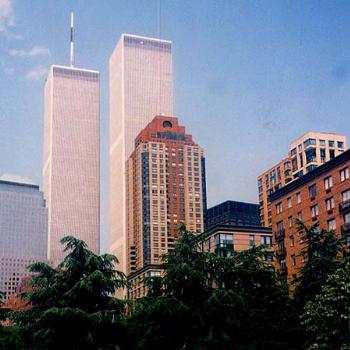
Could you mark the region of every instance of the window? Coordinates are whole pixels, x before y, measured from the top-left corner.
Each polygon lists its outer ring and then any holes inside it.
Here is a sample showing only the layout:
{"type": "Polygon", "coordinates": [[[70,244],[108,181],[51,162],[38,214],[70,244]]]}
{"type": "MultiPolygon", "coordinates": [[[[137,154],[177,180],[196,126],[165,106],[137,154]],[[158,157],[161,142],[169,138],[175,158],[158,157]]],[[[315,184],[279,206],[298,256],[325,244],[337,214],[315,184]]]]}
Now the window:
{"type": "Polygon", "coordinates": [[[350,224],[350,213],[348,213],[344,215],[344,223],[346,224],[350,224]]]}
{"type": "Polygon", "coordinates": [[[277,221],[277,231],[280,232],[284,230],[284,226],[283,221],[279,221],[278,223],[277,221]]]}
{"type": "Polygon", "coordinates": [[[288,208],[291,208],[292,206],[292,201],[291,197],[288,197],[287,200],[287,204],[288,208]]]}
{"type": "Polygon", "coordinates": [[[288,218],[288,223],[290,228],[293,227],[293,218],[294,217],[290,216],[288,218]]]}
{"type": "Polygon", "coordinates": [[[296,259],[295,255],[291,255],[291,259],[293,267],[294,266],[296,266],[296,259]]]}
{"type": "Polygon", "coordinates": [[[309,195],[312,199],[312,197],[316,197],[317,191],[317,189],[316,184],[314,184],[310,186],[309,189],[309,195]]]}
{"type": "Polygon", "coordinates": [[[323,147],[322,149],[321,147],[320,152],[321,163],[325,163],[326,159],[326,151],[323,147]]]}
{"type": "Polygon", "coordinates": [[[324,183],[325,187],[326,190],[331,189],[329,188],[333,187],[333,180],[332,176],[328,176],[328,177],[324,179],[324,183]]]}
{"type": "Polygon", "coordinates": [[[298,205],[300,202],[301,204],[301,194],[299,191],[297,194],[296,192],[296,197],[298,205]]]}
{"type": "Polygon", "coordinates": [[[302,212],[301,211],[297,213],[298,220],[302,221],[302,212]]]}
{"type": "Polygon", "coordinates": [[[291,150],[291,155],[292,157],[296,155],[297,153],[297,149],[295,148],[291,150]]]}
{"type": "Polygon", "coordinates": [[[299,144],[298,147],[298,152],[302,152],[302,144],[299,144]]]}
{"type": "Polygon", "coordinates": [[[316,149],[314,148],[310,148],[305,151],[306,161],[307,164],[311,162],[315,162],[316,160],[316,149]]]}
{"type": "Polygon", "coordinates": [[[294,235],[290,235],[289,239],[290,237],[290,246],[293,247],[294,247],[295,243],[294,235]]]}
{"type": "Polygon", "coordinates": [[[343,149],[344,147],[344,143],[340,141],[338,141],[337,144],[338,148],[343,149]]]}
{"type": "Polygon", "coordinates": [[[334,147],[334,141],[330,140],[328,141],[329,147],[334,147]]]}
{"type": "Polygon", "coordinates": [[[332,219],[328,221],[328,230],[335,230],[336,228],[336,220],[334,219],[332,219]]]}
{"type": "Polygon", "coordinates": [[[311,213],[311,217],[313,218],[317,216],[318,216],[318,212],[319,212],[317,203],[316,205],[314,205],[310,207],[311,213]]]}
{"type": "Polygon", "coordinates": [[[316,145],[316,139],[310,138],[304,141],[304,148],[305,148],[311,145],[316,145]]]}
{"type": "Polygon", "coordinates": [[[326,143],[325,140],[320,139],[319,142],[321,147],[325,147],[326,143]]]}
{"type": "Polygon", "coordinates": [[[333,209],[335,205],[334,202],[334,198],[332,197],[327,199],[326,200],[326,207],[327,211],[331,210],[333,209]]]}
{"type": "Polygon", "coordinates": [[[249,235],[249,246],[252,247],[255,245],[255,236],[253,235],[249,235]]]}
{"type": "Polygon", "coordinates": [[[340,170],[340,180],[342,181],[346,181],[344,180],[349,179],[349,169],[347,168],[343,168],[345,169],[340,170]]]}
{"type": "Polygon", "coordinates": [[[350,200],[350,188],[349,190],[342,192],[342,201],[344,202],[350,200]]]}
{"type": "Polygon", "coordinates": [[[335,156],[335,151],[332,149],[329,150],[330,159],[333,159],[335,156]]]}
{"type": "Polygon", "coordinates": [[[261,236],[261,244],[266,246],[271,247],[272,245],[272,237],[270,236],[261,236]]]}
{"type": "Polygon", "coordinates": [[[282,202],[280,202],[276,204],[276,213],[279,214],[282,212],[282,202]]]}

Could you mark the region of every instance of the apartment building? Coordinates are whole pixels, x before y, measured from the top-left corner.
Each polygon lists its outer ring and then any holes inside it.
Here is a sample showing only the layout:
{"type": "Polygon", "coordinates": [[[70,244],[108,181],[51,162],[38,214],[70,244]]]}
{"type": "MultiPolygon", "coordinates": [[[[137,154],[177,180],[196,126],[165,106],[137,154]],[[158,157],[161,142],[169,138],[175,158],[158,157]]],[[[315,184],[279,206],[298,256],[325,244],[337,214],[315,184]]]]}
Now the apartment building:
{"type": "Polygon", "coordinates": [[[290,281],[297,276],[299,270],[305,260],[303,249],[305,245],[302,233],[298,228],[297,219],[310,226],[318,222],[319,229],[335,230],[339,237],[343,236],[350,245],[350,149],[311,171],[276,191],[270,196],[272,216],[272,228],[275,235],[274,249],[277,257],[276,268],[290,281]]]}
{"type": "Polygon", "coordinates": [[[337,156],[347,150],[346,137],[338,134],[321,132],[308,132],[290,143],[288,157],[261,174],[258,178],[258,190],[260,210],[260,215],[261,225],[271,228],[272,220],[271,216],[272,212],[269,196],[277,190],[286,185],[290,182],[304,175],[337,156]]]}
{"type": "Polygon", "coordinates": [[[178,123],[178,119],[173,117],[157,116],[139,133],[135,141],[135,148],[126,165],[127,171],[126,179],[127,197],[127,244],[128,250],[127,271],[130,284],[129,298],[137,298],[145,295],[146,289],[143,281],[144,277],[161,274],[160,265],[162,261],[162,255],[172,249],[177,238],[180,225],[184,223],[188,230],[198,234],[204,231],[204,215],[206,208],[205,170],[203,149],[193,141],[192,136],[186,133],[185,128],[178,123]]]}

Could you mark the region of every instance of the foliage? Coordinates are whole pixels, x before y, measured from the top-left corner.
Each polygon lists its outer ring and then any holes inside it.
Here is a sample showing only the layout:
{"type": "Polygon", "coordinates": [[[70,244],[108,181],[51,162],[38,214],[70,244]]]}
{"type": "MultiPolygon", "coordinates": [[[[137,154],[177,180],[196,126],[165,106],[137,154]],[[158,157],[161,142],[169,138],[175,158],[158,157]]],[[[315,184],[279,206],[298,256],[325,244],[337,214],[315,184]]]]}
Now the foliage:
{"type": "Polygon", "coordinates": [[[73,237],[64,237],[61,242],[65,245],[65,250],[68,254],[62,263],[56,269],[44,263],[35,263],[29,268],[34,274],[32,281],[32,291],[24,295],[32,306],[30,310],[15,314],[14,318],[18,325],[22,326],[28,336],[29,349],[114,349],[122,336],[123,328],[121,321],[121,316],[124,309],[124,303],[111,296],[117,288],[126,287],[126,280],[123,274],[114,270],[114,265],[117,261],[115,257],[107,254],[99,256],[90,251],[84,242],[73,237]]]}
{"type": "Polygon", "coordinates": [[[130,330],[136,340],[131,347],[135,349],[186,349],[197,350],[216,349],[220,350],[233,349],[293,349],[292,341],[288,340],[289,332],[293,331],[291,305],[286,290],[278,284],[273,269],[261,259],[264,253],[262,248],[255,248],[242,252],[234,252],[230,257],[220,257],[215,254],[201,251],[201,243],[192,233],[188,232],[182,226],[181,237],[173,250],[165,256],[164,269],[164,277],[153,278],[148,281],[151,291],[148,296],[137,302],[135,311],[130,320],[130,330]]]}
{"type": "Polygon", "coordinates": [[[302,306],[309,300],[313,299],[315,295],[319,294],[328,276],[336,271],[341,262],[342,240],[337,237],[335,231],[320,230],[317,223],[309,227],[299,221],[299,232],[301,232],[303,236],[304,246],[302,253],[304,253],[305,263],[300,270],[300,275],[294,282],[296,286],[295,296],[298,303],[302,306]]]}
{"type": "Polygon", "coordinates": [[[302,322],[311,335],[308,348],[309,350],[320,349],[328,350],[339,349],[350,349],[350,262],[347,261],[332,274],[328,276],[326,282],[322,287],[320,293],[316,295],[313,299],[306,304],[302,317],[302,322]]]}

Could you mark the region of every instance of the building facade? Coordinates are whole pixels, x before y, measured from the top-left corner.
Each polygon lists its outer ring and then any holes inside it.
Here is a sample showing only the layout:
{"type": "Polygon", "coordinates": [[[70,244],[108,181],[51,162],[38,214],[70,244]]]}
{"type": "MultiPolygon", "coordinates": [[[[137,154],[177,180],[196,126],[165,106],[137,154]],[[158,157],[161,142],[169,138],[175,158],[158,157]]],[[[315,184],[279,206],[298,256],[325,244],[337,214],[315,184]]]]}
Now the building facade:
{"type": "Polygon", "coordinates": [[[4,293],[4,298],[7,299],[12,295],[14,295],[23,278],[29,275],[28,266],[37,261],[47,261],[47,210],[42,192],[39,190],[39,186],[33,184],[22,182],[14,182],[10,180],[0,180],[0,291],[4,293]]]}
{"type": "Polygon", "coordinates": [[[344,136],[331,133],[319,132],[307,132],[290,144],[289,157],[291,161],[293,178],[297,178],[313,170],[317,167],[332,159],[346,150],[346,137],[344,136]]]}
{"type": "Polygon", "coordinates": [[[322,165],[304,175],[275,192],[270,196],[272,212],[272,227],[275,234],[275,242],[274,247],[277,257],[276,268],[290,281],[298,275],[298,271],[303,264],[305,259],[303,252],[306,243],[301,232],[298,228],[297,219],[302,221],[309,226],[318,222],[319,229],[335,230],[339,237],[344,236],[350,245],[350,178],[349,174],[350,170],[350,150],[348,150],[322,165]]]}
{"type": "Polygon", "coordinates": [[[219,256],[226,257],[231,255],[234,251],[238,252],[250,249],[255,246],[263,245],[266,247],[265,260],[271,262],[274,260],[274,255],[272,247],[272,232],[271,228],[266,227],[230,225],[218,224],[210,228],[203,233],[205,238],[203,244],[203,251],[212,252],[219,256]]]}
{"type": "Polygon", "coordinates": [[[126,182],[126,163],[134,148],[134,141],[139,132],[158,114],[173,115],[173,82],[172,59],[172,45],[170,41],[126,34],[122,35],[110,58],[109,65],[110,111],[110,236],[110,252],[118,257],[119,261],[118,269],[127,273],[127,233],[126,182]]]}
{"type": "Polygon", "coordinates": [[[273,167],[266,171],[258,177],[259,209],[260,207],[260,221],[261,225],[267,227],[271,227],[272,223],[272,216],[271,205],[269,200],[269,196],[275,191],[283,187],[293,179],[291,169],[291,162],[288,158],[284,158],[281,162],[277,164],[273,167]]]}
{"type": "Polygon", "coordinates": [[[220,225],[225,224],[225,225],[244,226],[260,226],[259,204],[257,204],[232,201],[229,200],[214,206],[208,209],[205,216],[206,222],[206,229],[216,225],[220,225]]]}
{"type": "Polygon", "coordinates": [[[129,295],[132,299],[145,295],[145,287],[142,282],[142,276],[161,274],[160,264],[162,255],[172,249],[179,233],[180,224],[185,224],[187,229],[199,235],[204,229],[205,195],[204,157],[202,148],[192,140],[192,136],[186,133],[185,127],[178,125],[178,119],[173,117],[156,116],[138,136],[135,142],[135,149],[127,162],[127,203],[128,213],[127,217],[128,229],[128,274],[131,285],[129,295]]]}
{"type": "Polygon", "coordinates": [[[258,187],[260,210],[260,218],[262,226],[271,227],[272,222],[271,213],[271,205],[268,197],[275,191],[301,176],[311,171],[342,153],[347,149],[346,141],[346,137],[338,134],[321,132],[308,132],[290,143],[288,157],[284,159],[279,163],[263,173],[258,178],[258,187]]]}
{"type": "Polygon", "coordinates": [[[48,209],[48,254],[50,261],[55,265],[61,262],[64,257],[63,247],[59,242],[64,236],[71,235],[85,241],[93,252],[99,253],[100,235],[100,143],[99,110],[100,106],[99,79],[99,72],[95,71],[71,67],[52,65],[45,86],[44,138],[43,161],[43,186],[48,209]]]}

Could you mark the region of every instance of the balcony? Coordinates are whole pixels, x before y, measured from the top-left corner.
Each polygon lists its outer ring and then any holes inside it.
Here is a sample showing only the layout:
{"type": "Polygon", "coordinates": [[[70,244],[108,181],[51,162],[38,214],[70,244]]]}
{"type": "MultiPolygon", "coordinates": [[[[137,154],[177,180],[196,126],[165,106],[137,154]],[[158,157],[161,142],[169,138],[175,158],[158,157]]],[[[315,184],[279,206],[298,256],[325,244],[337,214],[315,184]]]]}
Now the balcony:
{"type": "Polygon", "coordinates": [[[283,265],[284,266],[280,266],[280,271],[279,269],[280,273],[280,274],[285,275],[289,274],[288,273],[288,271],[287,266],[283,265]]]}
{"type": "Polygon", "coordinates": [[[342,234],[349,234],[350,232],[350,223],[345,223],[345,224],[341,226],[341,230],[342,234]]]}
{"type": "Polygon", "coordinates": [[[281,246],[283,247],[278,247],[278,249],[276,253],[277,258],[279,259],[285,257],[286,253],[286,249],[285,246],[281,246]]]}
{"type": "Polygon", "coordinates": [[[284,239],[285,235],[285,229],[279,229],[275,234],[275,240],[278,241],[284,239]]]}
{"type": "Polygon", "coordinates": [[[350,212],[350,200],[347,200],[343,201],[343,202],[339,204],[339,209],[340,213],[344,214],[348,212],[350,212]]]}

